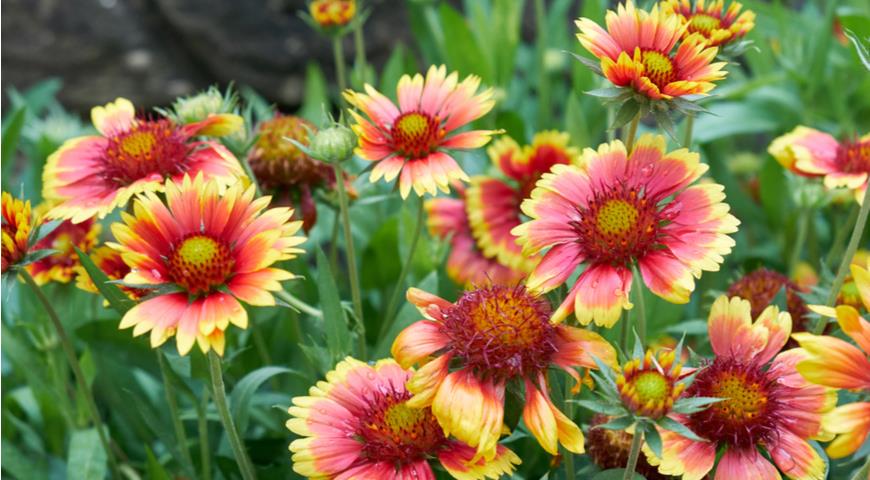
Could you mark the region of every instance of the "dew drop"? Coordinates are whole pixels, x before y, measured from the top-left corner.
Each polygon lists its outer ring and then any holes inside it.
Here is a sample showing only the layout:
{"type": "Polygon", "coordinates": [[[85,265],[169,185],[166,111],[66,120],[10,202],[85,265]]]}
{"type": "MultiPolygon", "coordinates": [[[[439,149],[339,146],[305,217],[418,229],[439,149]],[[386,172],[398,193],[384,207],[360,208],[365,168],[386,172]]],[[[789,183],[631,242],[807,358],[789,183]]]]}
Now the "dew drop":
{"type": "Polygon", "coordinates": [[[151,269],[150,273],[156,278],[160,279],[162,276],[160,272],[156,269],[151,269]]]}
{"type": "Polygon", "coordinates": [[[647,164],[647,165],[641,168],[641,173],[648,176],[652,174],[653,169],[652,164],[647,164]]]}
{"type": "Polygon", "coordinates": [[[591,288],[593,288],[593,289],[598,287],[599,282],[596,280],[591,283],[591,288]]]}

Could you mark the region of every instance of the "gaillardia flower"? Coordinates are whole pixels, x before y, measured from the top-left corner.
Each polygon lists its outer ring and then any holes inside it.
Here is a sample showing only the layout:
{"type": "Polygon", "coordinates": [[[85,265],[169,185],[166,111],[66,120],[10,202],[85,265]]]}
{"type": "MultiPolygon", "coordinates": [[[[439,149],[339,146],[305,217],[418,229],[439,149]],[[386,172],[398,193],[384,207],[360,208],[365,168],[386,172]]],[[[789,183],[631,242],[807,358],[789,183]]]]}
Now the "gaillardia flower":
{"type": "Polygon", "coordinates": [[[590,322],[609,327],[617,321],[623,308],[632,308],[629,298],[634,262],[638,264],[643,281],[653,293],[672,303],[686,303],[694,287],[694,279],[704,271],[716,271],[735,243],[727,234],[736,232],[739,221],[729,213],[722,186],[714,183],[692,184],[709,168],[699,162],[699,155],[684,149],[666,153],[664,137],[646,134],[640,138],[629,156],[620,140],[601,145],[598,150],[585,149],[580,165],[557,165],[539,180],[529,199],[523,202],[522,210],[531,220],[513,229],[526,255],[533,255],[550,248],[526,282],[529,289],[545,293],[564,283],[581,264],[588,264],[552,318],[560,322],[573,311],[582,325],[590,322]]]}
{"type": "Polygon", "coordinates": [[[309,5],[309,12],[313,20],[321,27],[327,29],[345,26],[355,17],[357,7],[355,0],[313,0],[309,5]]]}
{"type": "MultiPolygon", "coordinates": [[[[123,260],[120,252],[106,245],[102,245],[95,248],[89,252],[89,256],[97,268],[98,268],[107,276],[109,280],[123,280],[131,270],[129,266],[123,260]]],[[[76,275],[76,286],[85,291],[93,293],[100,293],[84,267],[80,264],[73,267],[76,275]]],[[[139,300],[148,294],[150,290],[119,285],[120,290],[133,300],[139,300]]]]}
{"type": "Polygon", "coordinates": [[[30,201],[23,201],[6,192],[2,192],[2,273],[6,273],[11,268],[23,260],[28,253],[31,234],[34,228],[30,201]]]}
{"type": "Polygon", "coordinates": [[[366,160],[376,162],[370,176],[372,183],[383,177],[388,182],[399,176],[399,189],[403,198],[407,197],[412,187],[417,195],[422,196],[426,193],[436,195],[438,191],[448,192],[452,180],[468,181],[467,175],[446,151],[453,149],[471,149],[483,147],[497,130],[473,130],[454,134],[455,130],[485,115],[494,105],[492,88],[477,94],[480,78],[471,74],[459,83],[456,71],[447,76],[446,66],[430,67],[425,78],[421,74],[401,76],[397,88],[398,106],[369,85],[364,86],[366,93],[347,91],[343,94],[348,103],[357,108],[368,118],[349,110],[355,121],[352,128],[360,140],[355,153],[366,160]]]}
{"type": "Polygon", "coordinates": [[[793,131],[774,140],[768,148],[769,153],[786,168],[797,174],[810,177],[824,177],[824,185],[829,189],[845,187],[853,191],[857,202],[861,204],[868,186],[868,177],[870,177],[870,134],[866,134],[861,137],[839,142],[831,135],[808,127],[798,126],[793,131]]]}
{"type": "Polygon", "coordinates": [[[500,445],[490,460],[475,458],[475,449],[447,436],[442,430],[429,408],[412,408],[407,404],[412,395],[404,385],[414,372],[402,368],[392,360],[381,360],[373,365],[348,357],[326,375],[326,380],[310,388],[309,395],[294,398],[288,413],[293,417],[287,421],[287,428],[301,437],[290,444],[294,470],[305,477],[329,479],[434,480],[435,476],[429,462],[436,459],[455,478],[463,480],[496,479],[505,474],[511,474],[520,460],[512,451],[500,445]]]}
{"type": "Polygon", "coordinates": [[[682,365],[675,362],[676,352],[672,350],[668,351],[660,351],[654,356],[652,351],[648,350],[643,358],[638,358],[630,360],[624,365],[616,378],[616,386],[620,394],[623,404],[635,415],[658,419],[669,413],[675,402],[680,396],[685,388],[686,383],[679,383],[682,365]]]}
{"type": "Polygon", "coordinates": [[[787,310],[791,314],[793,331],[806,331],[806,316],[809,312],[805,303],[800,294],[805,292],[798,285],[782,274],[762,267],[757,269],[752,272],[741,277],[728,288],[727,293],[728,297],[739,297],[749,301],[751,305],[751,314],[753,318],[758,317],[767,306],[773,303],[780,291],[784,289],[787,310]]]}
{"type": "Polygon", "coordinates": [[[186,174],[193,176],[201,173],[208,179],[213,178],[224,186],[234,182],[244,173],[237,159],[218,142],[195,140],[196,136],[229,134],[241,126],[241,118],[232,114],[211,115],[201,122],[179,125],[167,118],[153,119],[136,118],[133,104],[121,97],[111,103],[93,108],[91,115],[93,123],[100,135],[75,138],[67,141],[49,157],[43,172],[43,197],[55,207],[47,214],[53,218],[69,219],[78,223],[95,216],[102,218],[116,208],[125,205],[134,194],[149,191],[159,191],[168,177],[178,181],[186,174]]]}
{"type": "Polygon", "coordinates": [[[409,326],[398,335],[392,347],[392,355],[404,368],[419,363],[423,364],[406,385],[414,395],[409,401],[410,407],[430,407],[443,431],[477,449],[477,455],[488,459],[497,454],[496,446],[503,429],[505,393],[508,382],[522,382],[525,386],[525,405],[522,415],[526,425],[547,453],[556,456],[560,442],[570,452],[583,453],[583,434],[574,422],[555,407],[549,397],[546,373],[551,365],[564,369],[579,383],[581,379],[576,367],[595,368],[594,356],[608,364],[615,365],[616,357],[614,348],[596,333],[550,322],[550,308],[546,299],[532,295],[522,286],[492,286],[465,292],[455,304],[417,289],[408,289],[407,297],[426,318],[409,326]]]}
{"type": "Polygon", "coordinates": [[[683,424],[704,441],[693,440],[669,430],[660,430],[663,445],[660,459],[647,447],[643,447],[648,459],[662,474],[681,475],[684,480],[698,480],[706,477],[717,459],[717,452],[724,451],[716,469],[715,480],[746,479],[771,480],[781,478],[777,468],[790,478],[823,480],[826,472],[825,461],[807,441],[822,434],[822,415],[833,407],[836,401],[835,391],[806,381],[794,366],[808,356],[798,348],[777,354],[788,339],[791,329],[790,315],[774,306],[767,307],[758,318],[752,323],[749,301],[721,296],[713,303],[708,323],[709,338],[716,358],[699,369],[692,384],[685,392],[686,397],[713,397],[723,399],[708,408],[688,415],[671,414],[671,418],[683,424]],[[758,448],[764,448],[770,459],[762,455],[758,448]]]}
{"type": "MultiPolygon", "coordinates": [[[[68,220],[62,222],[34,245],[35,249],[55,250],[53,254],[44,257],[26,266],[28,271],[38,285],[43,285],[51,281],[62,283],[67,283],[72,280],[80,263],[75,247],[87,253],[98,243],[98,239],[102,226],[91,218],[79,223],[73,223],[68,220]]],[[[46,205],[41,205],[36,208],[37,212],[43,212],[49,209],[46,205]]],[[[37,214],[38,218],[44,218],[43,215],[37,214]]]]}
{"type": "Polygon", "coordinates": [[[666,15],[655,5],[651,12],[636,8],[630,0],[624,4],[620,4],[616,12],[608,11],[606,17],[607,31],[588,18],[582,18],[575,22],[580,31],[577,36],[581,44],[601,61],[602,74],[617,87],[628,87],[653,100],[669,99],[692,94],[705,94],[714,88],[714,82],[721,79],[726,75],[724,62],[711,63],[717,54],[717,47],[707,47],[705,38],[699,34],[690,34],[677,45],[687,28],[676,15],[666,15]]]}
{"type": "MultiPolygon", "coordinates": [[[[810,382],[830,387],[870,393],[870,323],[860,317],[856,309],[846,304],[832,308],[815,306],[811,307],[816,312],[827,316],[835,315],[843,332],[856,342],[857,347],[844,340],[830,336],[818,336],[807,333],[797,333],[792,336],[807,354],[807,358],[797,364],[797,370],[810,382]]],[[[843,404],[824,416],[822,423],[825,430],[838,436],[827,446],[826,451],[831,458],[843,458],[858,450],[870,433],[870,401],[843,404]]],[[[855,265],[851,267],[865,306],[870,311],[870,263],[867,269],[855,265]]]]}
{"type": "Polygon", "coordinates": [[[676,15],[686,27],[683,38],[696,34],[703,36],[708,46],[723,46],[741,38],[754,28],[755,13],[749,10],[741,12],[742,4],[736,1],[732,1],[726,10],[724,0],[713,0],[708,3],[704,0],[694,0],[694,8],[691,0],[665,0],[660,3],[663,15],[676,15]]]}
{"type": "MultiPolygon", "coordinates": [[[[464,198],[437,198],[425,201],[424,207],[427,213],[427,226],[431,235],[444,239],[450,238],[450,249],[446,264],[446,270],[449,277],[458,284],[468,287],[491,284],[500,285],[517,285],[526,274],[504,266],[493,258],[486,257],[472,235],[468,219],[464,198]]],[[[465,192],[459,188],[461,197],[465,192]]]]}
{"type": "Polygon", "coordinates": [[[120,329],[134,327],[135,336],[151,331],[151,345],[156,348],[174,334],[179,354],[186,355],[196,340],[203,352],[213,349],[222,355],[225,341],[224,332],[230,323],[242,328],[247,328],[247,313],[238,300],[257,306],[275,305],[271,291],[281,290],[280,281],[294,278],[290,272],[271,267],[274,262],[292,258],[303,251],[297,247],[306,239],[296,235],[302,222],[289,222],[293,211],[285,207],[265,210],[271,199],[267,196],[256,198],[254,185],[244,188],[239,181],[220,194],[219,183],[199,175],[192,181],[188,175],[179,183],[167,179],[165,186],[166,205],[151,191],[136,198],[132,215],[122,211],[123,223],[112,224],[112,231],[118,243],[108,244],[119,251],[131,270],[124,278],[125,283],[145,287],[172,286],[172,291],[148,299],[128,311],[121,320],[120,329]]]}

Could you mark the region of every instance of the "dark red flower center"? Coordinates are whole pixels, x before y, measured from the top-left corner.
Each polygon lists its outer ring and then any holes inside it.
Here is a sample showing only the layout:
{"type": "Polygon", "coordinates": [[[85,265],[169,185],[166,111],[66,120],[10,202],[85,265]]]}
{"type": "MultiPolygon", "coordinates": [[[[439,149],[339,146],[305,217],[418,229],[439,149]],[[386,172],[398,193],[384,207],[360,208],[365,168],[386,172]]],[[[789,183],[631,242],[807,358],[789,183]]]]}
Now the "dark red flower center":
{"type": "Polygon", "coordinates": [[[670,57],[666,54],[652,50],[648,50],[641,53],[641,60],[644,67],[644,75],[661,90],[667,85],[677,79],[677,74],[676,69],[670,57]]]}
{"type": "Polygon", "coordinates": [[[369,400],[370,408],[361,415],[357,436],[363,444],[363,456],[373,461],[404,465],[421,460],[436,453],[447,441],[440,426],[429,408],[411,408],[406,405],[406,401],[412,396],[405,389],[401,391],[385,391],[373,392],[369,400]]]}
{"type": "Polygon", "coordinates": [[[700,33],[705,37],[709,38],[712,32],[720,27],[721,21],[719,18],[705,14],[695,14],[691,16],[688,25],[687,30],[692,33],[700,33]]]}
{"type": "Polygon", "coordinates": [[[870,140],[865,141],[860,141],[844,142],[838,149],[836,163],[840,166],[840,170],[845,173],[866,173],[870,174],[870,140]]]}
{"type": "Polygon", "coordinates": [[[757,444],[769,441],[775,437],[780,421],[779,414],[780,406],[779,397],[780,387],[772,377],[758,365],[750,363],[742,363],[734,360],[717,358],[713,363],[700,370],[692,384],[687,391],[687,396],[719,397],[724,399],[707,409],[689,416],[689,427],[697,434],[715,442],[724,442],[738,448],[751,448],[757,444]]]}
{"type": "Polygon", "coordinates": [[[746,275],[731,285],[727,292],[729,297],[738,296],[750,302],[751,306],[751,314],[753,318],[757,318],[767,306],[773,302],[779,292],[784,288],[787,308],[792,317],[794,331],[805,331],[805,316],[808,312],[807,306],[799,294],[800,290],[798,286],[788,279],[785,275],[764,268],[760,268],[746,275]]]}
{"type": "Polygon", "coordinates": [[[443,131],[440,127],[440,121],[423,112],[407,112],[398,117],[391,128],[392,143],[395,150],[408,159],[417,159],[425,157],[435,151],[444,135],[443,131]]]}
{"type": "Polygon", "coordinates": [[[249,159],[252,169],[260,184],[266,188],[289,187],[297,185],[316,186],[326,181],[330,176],[331,170],[329,166],[311,158],[297,148],[289,139],[293,139],[304,145],[309,143],[309,130],[316,131],[315,126],[299,117],[285,115],[261,122],[258,128],[259,136],[249,159]]]}
{"type": "Polygon", "coordinates": [[[524,287],[491,286],[465,292],[452,308],[445,312],[442,320],[445,334],[450,337],[452,353],[481,376],[505,379],[523,375],[529,376],[548,368],[552,354],[555,350],[553,343],[555,328],[549,321],[551,313],[547,300],[530,294],[524,287]]]}
{"type": "Polygon", "coordinates": [[[170,280],[187,290],[190,294],[195,295],[208,292],[224,284],[233,271],[235,261],[228,246],[223,242],[201,234],[194,234],[188,236],[172,250],[167,260],[170,280]]]}
{"type": "Polygon", "coordinates": [[[659,208],[655,201],[634,189],[618,186],[604,192],[599,193],[584,206],[577,206],[582,218],[572,223],[586,257],[597,262],[609,263],[615,266],[625,266],[632,258],[640,258],[657,246],[658,231],[660,223],[667,220],[666,216],[659,208]]]}
{"type": "Polygon", "coordinates": [[[106,154],[106,163],[103,174],[106,179],[115,183],[119,186],[126,186],[138,180],[157,174],[162,178],[183,172],[189,149],[187,142],[188,138],[168,119],[160,120],[140,120],[127,131],[116,134],[108,139],[106,154]]]}

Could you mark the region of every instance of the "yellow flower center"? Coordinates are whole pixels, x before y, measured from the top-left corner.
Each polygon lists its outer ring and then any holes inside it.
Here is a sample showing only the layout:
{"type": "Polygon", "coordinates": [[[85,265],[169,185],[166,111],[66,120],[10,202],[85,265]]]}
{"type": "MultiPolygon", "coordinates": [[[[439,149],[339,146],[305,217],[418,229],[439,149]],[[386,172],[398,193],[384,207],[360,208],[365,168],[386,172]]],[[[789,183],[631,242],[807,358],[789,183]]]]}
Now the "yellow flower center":
{"type": "Polygon", "coordinates": [[[429,410],[408,407],[405,403],[399,403],[391,406],[387,409],[384,415],[384,422],[392,434],[396,435],[400,438],[405,435],[409,435],[413,440],[417,435],[420,424],[427,420],[431,414],[429,410]]]}
{"type": "Polygon", "coordinates": [[[391,134],[394,146],[400,153],[410,159],[416,159],[425,157],[437,147],[440,137],[439,122],[427,114],[420,112],[409,112],[401,115],[395,122],[391,130],[391,134]]]}
{"type": "Polygon", "coordinates": [[[721,23],[719,19],[709,15],[701,14],[697,14],[692,16],[688,26],[689,32],[696,33],[700,33],[705,36],[709,36],[713,30],[718,29],[721,23]]]}
{"type": "Polygon", "coordinates": [[[444,434],[430,408],[411,408],[405,404],[410,394],[406,392],[391,392],[387,389],[374,392],[366,401],[370,402],[368,410],[359,413],[360,425],[357,436],[362,445],[363,456],[370,459],[399,465],[416,461],[436,453],[447,442],[444,434]]]}
{"type": "Polygon", "coordinates": [[[661,89],[671,82],[675,80],[676,74],[674,67],[670,58],[666,55],[656,51],[644,51],[641,58],[644,68],[644,75],[653,83],[661,89]]]}
{"type": "Polygon", "coordinates": [[[647,371],[637,376],[634,380],[634,387],[640,402],[645,404],[650,401],[660,401],[665,402],[670,393],[670,383],[663,375],[656,371],[647,371]]]}
{"type": "Polygon", "coordinates": [[[121,141],[121,149],[127,154],[131,156],[138,157],[146,156],[150,154],[156,142],[156,139],[153,133],[148,131],[136,131],[125,137],[121,141]]]}
{"type": "Polygon", "coordinates": [[[761,385],[755,383],[747,382],[742,378],[733,374],[725,374],[713,388],[713,396],[726,399],[715,404],[711,407],[719,416],[730,421],[740,422],[754,419],[763,412],[767,404],[767,397],[761,385]]]}
{"type": "Polygon", "coordinates": [[[636,224],[639,214],[637,210],[634,206],[623,200],[617,199],[613,199],[608,201],[599,209],[596,220],[597,229],[604,235],[617,235],[622,234],[633,228],[636,224]]]}
{"type": "Polygon", "coordinates": [[[171,280],[184,288],[194,295],[207,292],[218,286],[223,285],[227,279],[232,273],[235,262],[228,247],[224,244],[208,236],[196,234],[188,237],[176,248],[172,251],[168,258],[169,272],[171,280]]]}

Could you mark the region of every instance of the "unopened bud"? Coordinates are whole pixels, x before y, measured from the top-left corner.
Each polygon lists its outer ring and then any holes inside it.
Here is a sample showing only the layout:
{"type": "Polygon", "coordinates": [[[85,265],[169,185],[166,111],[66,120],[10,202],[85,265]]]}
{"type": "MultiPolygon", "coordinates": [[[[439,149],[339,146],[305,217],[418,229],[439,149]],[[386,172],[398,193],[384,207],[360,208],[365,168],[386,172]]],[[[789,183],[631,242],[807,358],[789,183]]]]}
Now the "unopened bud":
{"type": "Polygon", "coordinates": [[[353,131],[345,126],[336,124],[330,127],[322,129],[311,139],[309,149],[312,155],[319,160],[329,163],[341,162],[351,157],[357,144],[357,138],[353,131]]]}

